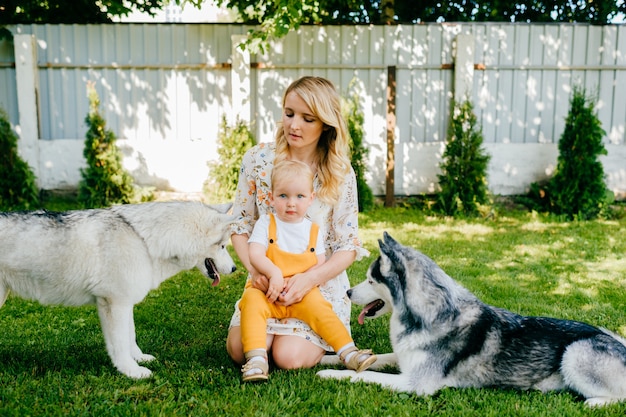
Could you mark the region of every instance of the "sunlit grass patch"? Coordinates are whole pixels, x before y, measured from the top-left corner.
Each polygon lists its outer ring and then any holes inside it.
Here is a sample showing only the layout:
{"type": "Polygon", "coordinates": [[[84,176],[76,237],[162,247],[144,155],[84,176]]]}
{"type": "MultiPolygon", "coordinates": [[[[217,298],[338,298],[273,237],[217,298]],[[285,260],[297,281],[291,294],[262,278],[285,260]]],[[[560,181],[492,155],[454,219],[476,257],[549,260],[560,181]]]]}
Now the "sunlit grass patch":
{"type": "MultiPolygon", "coordinates": [[[[47,307],[11,296],[0,311],[0,416],[44,415],[153,416],[279,416],[302,415],[339,416],[518,416],[625,416],[626,404],[614,405],[601,410],[590,410],[570,392],[546,393],[491,389],[445,389],[431,398],[394,392],[372,385],[320,380],[315,374],[319,368],[295,371],[271,371],[269,383],[252,385],[240,383],[240,369],[230,361],[224,345],[233,308],[244,286],[246,274],[239,262],[237,272],[223,277],[219,286],[213,287],[199,271],[185,271],[163,284],[134,309],[138,342],[145,351],[158,357],[150,366],[155,377],[136,382],[115,371],[106,352],[95,307],[47,307]]],[[[393,209],[378,208],[360,216],[360,236],[371,255],[353,264],[348,271],[352,285],[364,279],[371,262],[378,256],[378,242],[385,230],[400,242],[422,251],[485,302],[523,314],[549,316],[582,320],[626,336],[626,220],[562,223],[550,217],[522,211],[504,211],[488,218],[456,219],[429,215],[417,209],[401,207],[393,209]]],[[[358,326],[356,319],[361,307],[352,306],[352,334],[358,346],[382,353],[391,351],[388,315],[358,326]]]]}

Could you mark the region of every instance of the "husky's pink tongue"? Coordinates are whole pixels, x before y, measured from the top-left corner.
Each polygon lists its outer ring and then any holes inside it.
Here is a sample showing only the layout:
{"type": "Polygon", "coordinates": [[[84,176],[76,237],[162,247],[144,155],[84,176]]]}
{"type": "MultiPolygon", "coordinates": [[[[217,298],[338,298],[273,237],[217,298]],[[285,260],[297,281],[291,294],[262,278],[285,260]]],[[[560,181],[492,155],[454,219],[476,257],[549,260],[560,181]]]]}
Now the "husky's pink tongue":
{"type": "Polygon", "coordinates": [[[358,319],[358,323],[362,325],[364,324],[364,320],[367,314],[372,308],[376,307],[375,312],[379,307],[378,306],[381,301],[380,300],[376,300],[372,302],[371,302],[364,307],[360,313],[358,319]]]}
{"type": "Polygon", "coordinates": [[[365,324],[364,323],[364,319],[367,311],[365,307],[360,313],[358,317],[358,323],[361,325],[365,324]]]}

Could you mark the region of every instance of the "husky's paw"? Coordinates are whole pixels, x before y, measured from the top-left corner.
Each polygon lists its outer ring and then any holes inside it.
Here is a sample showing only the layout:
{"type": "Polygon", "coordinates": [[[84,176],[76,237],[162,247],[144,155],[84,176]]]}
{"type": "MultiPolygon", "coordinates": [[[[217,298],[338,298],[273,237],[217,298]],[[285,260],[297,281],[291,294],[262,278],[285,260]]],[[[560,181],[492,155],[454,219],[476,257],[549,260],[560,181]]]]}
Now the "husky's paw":
{"type": "Polygon", "coordinates": [[[352,370],[323,370],[317,372],[317,376],[318,376],[324,379],[351,379],[352,377],[356,376],[356,372],[352,370]]]}
{"type": "Polygon", "coordinates": [[[322,357],[319,364],[325,366],[336,366],[343,365],[345,366],[341,360],[340,361],[339,355],[334,354],[332,355],[326,355],[322,357]]]}
{"type": "Polygon", "coordinates": [[[145,354],[141,354],[133,357],[134,360],[140,363],[143,363],[152,361],[156,359],[153,355],[145,354]]]}
{"type": "Polygon", "coordinates": [[[600,407],[613,403],[620,401],[617,399],[609,397],[590,397],[592,398],[588,398],[585,402],[586,405],[593,408],[598,407],[600,407]]]}

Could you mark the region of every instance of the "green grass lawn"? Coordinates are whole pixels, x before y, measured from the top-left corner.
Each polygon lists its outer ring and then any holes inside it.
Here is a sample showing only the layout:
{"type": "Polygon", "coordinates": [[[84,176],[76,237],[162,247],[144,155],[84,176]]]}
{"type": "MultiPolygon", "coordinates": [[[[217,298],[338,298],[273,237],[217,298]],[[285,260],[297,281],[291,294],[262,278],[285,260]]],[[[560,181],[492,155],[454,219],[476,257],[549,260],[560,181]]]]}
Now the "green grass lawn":
{"type": "MultiPolygon", "coordinates": [[[[434,415],[457,416],[625,416],[626,403],[590,411],[577,396],[567,392],[546,394],[490,389],[446,389],[431,397],[394,393],[376,386],[318,379],[314,373],[320,369],[272,372],[268,384],[241,384],[239,369],[231,363],[223,347],[233,306],[243,288],[245,277],[242,270],[224,278],[216,288],[197,271],[183,272],[152,292],[135,309],[138,344],[158,359],[147,365],[155,374],[151,379],[134,381],[116,372],[106,353],[95,307],[47,307],[11,296],[0,311],[0,416],[120,415],[125,416],[290,416],[294,415],[363,416],[411,416],[434,415]]],[[[626,219],[567,223],[540,215],[501,208],[490,219],[460,220],[430,216],[411,208],[379,209],[361,216],[361,236],[372,256],[356,263],[348,270],[352,283],[359,283],[377,252],[377,241],[385,230],[401,243],[417,248],[435,260],[448,273],[488,303],[529,315],[546,315],[585,321],[626,335],[626,219]]],[[[389,353],[388,317],[356,325],[357,306],[353,308],[353,335],[358,346],[389,353]]]]}

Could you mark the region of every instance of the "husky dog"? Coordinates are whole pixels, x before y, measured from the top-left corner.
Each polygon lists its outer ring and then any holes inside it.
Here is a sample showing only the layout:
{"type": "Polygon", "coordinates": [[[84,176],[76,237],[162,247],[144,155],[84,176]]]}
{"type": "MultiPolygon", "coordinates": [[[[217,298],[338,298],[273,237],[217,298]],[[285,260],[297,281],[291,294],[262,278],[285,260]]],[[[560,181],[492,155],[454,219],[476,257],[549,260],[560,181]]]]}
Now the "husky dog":
{"type": "Polygon", "coordinates": [[[370,267],[365,281],[348,290],[348,296],[356,304],[365,306],[359,317],[359,324],[366,317],[374,318],[391,311],[390,336],[394,354],[380,355],[382,363],[390,363],[389,359],[396,360],[401,374],[391,374],[369,371],[358,373],[346,370],[325,370],[317,373],[322,377],[376,383],[394,390],[429,396],[444,387],[504,387],[524,390],[537,389],[543,392],[568,389],[585,396],[588,406],[598,406],[624,400],[626,396],[626,341],[613,333],[581,322],[542,317],[527,317],[485,304],[451,278],[432,260],[416,250],[400,245],[385,232],[383,241],[379,240],[380,256],[370,267]]]}
{"type": "Polygon", "coordinates": [[[231,205],[208,206],[198,202],[157,202],[133,205],[123,205],[105,209],[81,210],[58,213],[45,211],[0,213],[0,307],[4,304],[10,290],[22,297],[36,300],[44,304],[60,304],[72,306],[96,303],[108,354],[118,371],[132,378],[143,378],[151,376],[151,371],[137,364],[153,360],[154,356],[143,353],[136,343],[133,310],[134,305],[142,301],[150,290],[157,288],[163,281],[181,271],[197,267],[217,285],[221,273],[227,274],[235,271],[235,265],[226,248],[229,237],[228,226],[235,218],[225,213],[231,205]]]}

